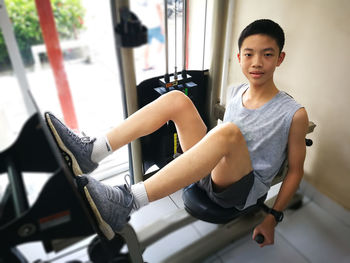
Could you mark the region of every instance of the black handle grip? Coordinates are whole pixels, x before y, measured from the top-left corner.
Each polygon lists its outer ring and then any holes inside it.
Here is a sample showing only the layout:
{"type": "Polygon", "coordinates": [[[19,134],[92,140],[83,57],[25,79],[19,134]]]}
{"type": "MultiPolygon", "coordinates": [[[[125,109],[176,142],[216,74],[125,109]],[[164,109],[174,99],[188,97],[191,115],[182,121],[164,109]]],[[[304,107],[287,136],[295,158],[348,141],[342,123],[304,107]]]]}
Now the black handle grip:
{"type": "Polygon", "coordinates": [[[305,139],[306,146],[309,146],[307,147],[312,146],[313,142],[311,139],[305,139]]]}
{"type": "Polygon", "coordinates": [[[259,244],[262,244],[264,241],[264,236],[261,234],[257,234],[254,240],[259,244]]]}

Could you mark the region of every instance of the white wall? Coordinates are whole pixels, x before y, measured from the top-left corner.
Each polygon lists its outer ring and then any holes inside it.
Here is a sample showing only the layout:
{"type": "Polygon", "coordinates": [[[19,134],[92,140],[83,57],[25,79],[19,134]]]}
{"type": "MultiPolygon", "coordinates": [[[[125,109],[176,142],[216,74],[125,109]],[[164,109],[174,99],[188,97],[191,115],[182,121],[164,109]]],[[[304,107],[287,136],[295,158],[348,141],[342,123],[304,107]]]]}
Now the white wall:
{"type": "Polygon", "coordinates": [[[320,191],[350,211],[350,125],[349,121],[350,109],[350,69],[350,1],[344,0],[296,0],[292,1],[270,0],[236,0],[235,16],[233,29],[235,42],[232,51],[229,83],[238,83],[245,80],[236,58],[238,50],[237,41],[239,34],[245,26],[256,19],[267,18],[274,20],[282,26],[286,35],[286,42],[285,49],[287,56],[281,67],[276,70],[275,81],[279,89],[286,91],[307,108],[310,120],[318,124],[313,134],[308,136],[314,140],[314,144],[308,151],[305,167],[305,179],[320,191]]]}

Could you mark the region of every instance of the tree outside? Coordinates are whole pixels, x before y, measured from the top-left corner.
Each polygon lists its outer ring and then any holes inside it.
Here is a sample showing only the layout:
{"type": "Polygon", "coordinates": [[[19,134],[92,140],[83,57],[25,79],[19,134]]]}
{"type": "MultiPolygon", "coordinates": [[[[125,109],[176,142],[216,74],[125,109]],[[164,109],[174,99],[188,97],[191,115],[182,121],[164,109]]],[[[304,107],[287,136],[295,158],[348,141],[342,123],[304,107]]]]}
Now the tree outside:
{"type": "MultiPolygon", "coordinates": [[[[43,43],[42,35],[34,0],[5,0],[6,7],[11,21],[24,64],[28,66],[32,65],[34,62],[31,50],[31,46],[43,43]]],[[[84,28],[84,19],[85,11],[81,3],[81,0],[51,0],[52,7],[58,33],[59,33],[60,39],[66,40],[77,39],[78,31],[84,28]]],[[[3,36],[0,31],[0,71],[8,68],[11,63],[8,54],[3,36]]]]}

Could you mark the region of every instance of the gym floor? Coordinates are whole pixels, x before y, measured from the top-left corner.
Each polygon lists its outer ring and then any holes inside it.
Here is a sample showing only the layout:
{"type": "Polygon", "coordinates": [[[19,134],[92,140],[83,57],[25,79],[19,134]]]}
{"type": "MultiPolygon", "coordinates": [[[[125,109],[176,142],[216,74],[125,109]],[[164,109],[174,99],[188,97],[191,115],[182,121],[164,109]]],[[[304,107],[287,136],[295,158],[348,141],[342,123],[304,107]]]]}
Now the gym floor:
{"type": "MultiPolygon", "coordinates": [[[[251,232],[235,242],[203,261],[207,263],[236,262],[258,262],[283,262],[299,263],[314,262],[336,262],[341,263],[350,262],[350,247],[348,238],[350,234],[350,213],[317,192],[304,181],[301,187],[301,192],[308,192],[308,196],[304,198],[304,205],[299,209],[294,211],[290,210],[286,211],[284,220],[276,227],[275,242],[273,246],[261,248],[251,239],[251,232]],[[322,207],[318,204],[322,203],[322,207]]],[[[198,221],[170,234],[146,249],[143,255],[145,261],[153,263],[162,261],[169,256],[187,246],[202,236],[213,230],[218,226],[204,222],[198,221]]],[[[30,262],[40,259],[52,262],[65,262],[75,259],[88,263],[87,246],[93,237],[90,237],[56,254],[54,253],[46,254],[40,243],[21,245],[20,249],[28,258],[30,262]]],[[[150,204],[132,215],[130,222],[136,231],[153,222],[163,215],[169,214],[175,210],[183,207],[180,191],[172,195],[150,204]]],[[[124,183],[124,174],[104,180],[104,183],[114,185],[124,183]]],[[[274,195],[278,189],[272,189],[268,195],[274,195]]]]}

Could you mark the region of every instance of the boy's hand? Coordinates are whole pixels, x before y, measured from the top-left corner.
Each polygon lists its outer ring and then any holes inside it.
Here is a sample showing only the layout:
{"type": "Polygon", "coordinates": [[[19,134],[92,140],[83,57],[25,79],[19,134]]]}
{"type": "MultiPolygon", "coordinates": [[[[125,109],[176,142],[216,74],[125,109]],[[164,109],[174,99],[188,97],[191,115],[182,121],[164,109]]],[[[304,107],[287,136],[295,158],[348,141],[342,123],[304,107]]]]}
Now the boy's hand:
{"type": "Polygon", "coordinates": [[[265,218],[263,222],[256,227],[253,232],[253,237],[252,235],[253,241],[258,234],[262,234],[264,237],[264,242],[258,245],[261,247],[263,247],[267,245],[271,245],[274,244],[274,235],[275,227],[277,224],[274,217],[270,214],[268,214],[265,218]]]}

